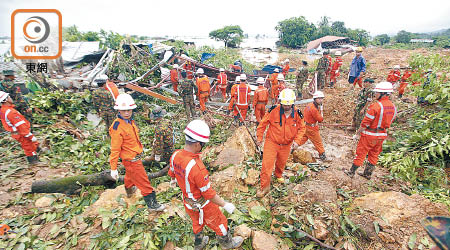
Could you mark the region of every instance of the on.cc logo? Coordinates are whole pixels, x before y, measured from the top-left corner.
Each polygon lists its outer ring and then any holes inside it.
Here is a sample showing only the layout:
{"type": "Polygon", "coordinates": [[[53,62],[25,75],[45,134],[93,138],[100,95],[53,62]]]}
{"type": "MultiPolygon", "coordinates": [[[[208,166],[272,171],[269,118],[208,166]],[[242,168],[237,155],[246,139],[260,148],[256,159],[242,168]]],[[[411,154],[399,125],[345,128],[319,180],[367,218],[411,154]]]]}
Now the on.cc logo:
{"type": "Polygon", "coordinates": [[[44,18],[38,16],[35,16],[28,18],[24,25],[23,26],[23,31],[24,37],[28,42],[33,43],[35,44],[44,42],[48,37],[50,33],[50,27],[48,23],[44,18]]]}

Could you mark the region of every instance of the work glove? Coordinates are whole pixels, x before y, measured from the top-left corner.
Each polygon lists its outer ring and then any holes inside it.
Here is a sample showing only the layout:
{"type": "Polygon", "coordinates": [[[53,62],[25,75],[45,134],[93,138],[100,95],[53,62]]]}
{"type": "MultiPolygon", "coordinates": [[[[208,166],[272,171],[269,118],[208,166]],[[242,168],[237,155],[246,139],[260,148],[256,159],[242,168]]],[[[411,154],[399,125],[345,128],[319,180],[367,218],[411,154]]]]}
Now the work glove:
{"type": "Polygon", "coordinates": [[[222,207],[230,214],[232,214],[236,208],[232,203],[226,202],[224,206],[222,207]]]}
{"type": "Polygon", "coordinates": [[[359,139],[359,135],[357,134],[356,134],[351,138],[354,140],[355,140],[359,139]]]}
{"type": "Polygon", "coordinates": [[[119,176],[118,170],[117,169],[115,170],[111,170],[110,172],[110,176],[115,180],[117,180],[119,176]]]}
{"type": "Polygon", "coordinates": [[[176,187],[177,180],[174,178],[172,179],[171,180],[169,184],[171,185],[169,186],[173,188],[176,187]]]}
{"type": "Polygon", "coordinates": [[[33,142],[37,142],[37,138],[33,135],[31,138],[32,143],[33,142]]]}
{"type": "Polygon", "coordinates": [[[161,160],[161,156],[159,155],[155,155],[155,160],[159,162],[161,160]]]}

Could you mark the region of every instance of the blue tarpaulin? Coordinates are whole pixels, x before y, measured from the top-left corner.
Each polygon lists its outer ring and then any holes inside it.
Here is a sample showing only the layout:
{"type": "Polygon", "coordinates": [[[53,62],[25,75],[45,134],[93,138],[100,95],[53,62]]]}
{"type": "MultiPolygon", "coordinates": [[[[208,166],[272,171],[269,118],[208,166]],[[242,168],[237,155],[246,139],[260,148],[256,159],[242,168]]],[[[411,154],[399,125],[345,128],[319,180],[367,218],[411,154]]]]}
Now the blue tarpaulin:
{"type": "Polygon", "coordinates": [[[213,53],[203,53],[201,57],[201,61],[202,63],[206,60],[215,56],[215,54],[213,53]]]}
{"type": "Polygon", "coordinates": [[[152,50],[153,44],[148,44],[149,52],[149,53],[153,55],[154,53],[152,50]]]}
{"type": "MultiPolygon", "coordinates": [[[[276,68],[278,68],[280,73],[281,73],[282,69],[282,67],[281,66],[269,65],[265,65],[262,69],[262,71],[268,72],[268,73],[272,74],[276,68]]],[[[290,67],[289,72],[291,72],[295,71],[295,68],[291,68],[290,67]]]]}

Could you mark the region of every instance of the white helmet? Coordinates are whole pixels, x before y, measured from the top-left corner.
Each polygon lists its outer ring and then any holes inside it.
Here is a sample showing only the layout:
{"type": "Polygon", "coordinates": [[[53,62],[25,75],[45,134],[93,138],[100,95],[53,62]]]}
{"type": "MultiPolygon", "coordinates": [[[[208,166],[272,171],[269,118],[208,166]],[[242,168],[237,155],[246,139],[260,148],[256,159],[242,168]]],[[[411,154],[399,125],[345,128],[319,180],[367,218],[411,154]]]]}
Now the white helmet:
{"type": "Polygon", "coordinates": [[[290,62],[289,59],[285,59],[285,63],[289,63],[290,62]]]}
{"type": "Polygon", "coordinates": [[[294,104],[295,98],[296,100],[295,92],[291,89],[285,89],[281,91],[279,95],[280,103],[283,105],[290,105],[294,104]]]}
{"type": "Polygon", "coordinates": [[[265,83],[265,79],[262,77],[258,77],[256,81],[256,83],[260,84],[264,84],[265,83]]]}
{"type": "Polygon", "coordinates": [[[392,93],[393,91],[393,87],[391,83],[389,82],[379,82],[375,87],[373,91],[375,92],[384,93],[392,93]]]}
{"type": "Polygon", "coordinates": [[[196,72],[198,74],[204,74],[204,72],[203,68],[198,68],[196,72]]]}
{"type": "Polygon", "coordinates": [[[279,80],[283,81],[285,80],[285,79],[283,74],[279,74],[277,77],[277,80],[281,81],[279,80]]]}
{"type": "Polygon", "coordinates": [[[321,91],[316,91],[313,95],[313,99],[320,98],[324,98],[324,93],[321,91]]]}
{"type": "Polygon", "coordinates": [[[240,82],[240,76],[237,76],[235,79],[236,84],[237,83],[240,82]]]}
{"type": "Polygon", "coordinates": [[[336,51],[335,54],[335,56],[341,56],[342,55],[341,51],[336,51]]]}
{"type": "Polygon", "coordinates": [[[400,69],[400,65],[395,65],[393,68],[397,70],[400,69]]]}
{"type": "Polygon", "coordinates": [[[209,142],[210,132],[209,126],[203,121],[201,120],[193,120],[188,124],[183,132],[187,135],[186,139],[190,141],[192,141],[190,139],[196,140],[194,141],[196,142],[209,142]]]}
{"type": "Polygon", "coordinates": [[[106,81],[107,79],[108,81],[108,76],[105,74],[104,74],[100,75],[100,77],[98,79],[106,81]]]}
{"type": "Polygon", "coordinates": [[[173,64],[173,68],[176,69],[180,68],[179,67],[179,65],[177,64],[173,64]]]}
{"type": "Polygon", "coordinates": [[[137,107],[133,99],[130,94],[122,93],[124,94],[120,94],[117,96],[115,104],[114,109],[119,110],[129,110],[134,109],[137,107]]]}
{"type": "Polygon", "coordinates": [[[241,74],[240,76],[240,80],[247,80],[247,78],[246,74],[241,74]]]}
{"type": "Polygon", "coordinates": [[[278,72],[277,73],[280,71],[278,70],[280,69],[276,68],[275,67],[274,72],[278,72]]]}
{"type": "Polygon", "coordinates": [[[224,68],[220,68],[219,70],[220,72],[224,72],[226,70],[224,68]]]}
{"type": "Polygon", "coordinates": [[[9,93],[1,91],[0,92],[0,102],[4,102],[6,100],[9,95],[9,93]]]}

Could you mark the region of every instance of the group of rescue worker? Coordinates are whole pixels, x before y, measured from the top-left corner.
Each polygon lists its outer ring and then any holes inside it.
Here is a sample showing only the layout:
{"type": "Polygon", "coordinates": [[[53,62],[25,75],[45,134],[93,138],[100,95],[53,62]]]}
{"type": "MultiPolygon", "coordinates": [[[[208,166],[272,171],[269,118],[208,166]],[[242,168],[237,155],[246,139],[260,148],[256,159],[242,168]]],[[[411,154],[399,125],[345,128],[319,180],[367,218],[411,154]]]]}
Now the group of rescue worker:
{"type": "MultiPolygon", "coordinates": [[[[219,207],[231,214],[237,209],[232,203],[224,201],[211,186],[208,170],[200,158],[201,151],[209,141],[211,134],[209,127],[204,121],[196,118],[193,93],[197,94],[201,112],[206,113],[206,102],[211,99],[211,83],[202,68],[197,69],[195,76],[189,69],[189,65],[185,63],[181,70],[178,65],[173,65],[173,70],[170,74],[171,81],[176,82],[173,87],[181,95],[189,122],[184,130],[185,144],[182,149],[175,150],[173,129],[170,123],[164,117],[166,113],[161,107],[154,108],[150,118],[156,122],[153,160],[167,163],[168,174],[171,178],[171,185],[176,183],[182,191],[185,210],[192,220],[195,238],[194,249],[204,249],[209,241],[209,237],[202,234],[205,225],[216,233],[222,249],[238,248],[244,240],[241,236],[232,237],[225,216],[219,207]]],[[[257,123],[256,142],[259,147],[263,147],[262,166],[260,174],[260,186],[256,194],[260,199],[269,193],[274,168],[277,183],[285,183],[283,173],[291,150],[299,147],[309,140],[314,144],[321,160],[327,160],[318,125],[323,121],[323,107],[324,93],[318,89],[314,94],[312,102],[302,112],[293,104],[297,98],[294,90],[287,88],[285,78],[289,71],[289,60],[284,62],[281,74],[277,68],[269,78],[271,92],[265,87],[266,79],[259,77],[256,81],[258,85],[251,102],[251,89],[247,83],[247,76],[242,74],[235,79],[236,84],[232,86],[230,99],[227,112],[233,112],[234,117],[241,122],[245,121],[249,108],[253,107],[257,123]],[[273,105],[266,111],[270,98],[273,105]]],[[[133,118],[133,111],[137,106],[131,95],[119,92],[116,85],[108,79],[106,75],[96,80],[99,87],[92,95],[94,105],[105,122],[111,141],[111,150],[109,160],[111,177],[117,180],[119,176],[118,165],[120,158],[125,170],[124,180],[126,193],[129,198],[139,189],[150,212],[164,211],[165,205],[156,201],[156,193],[149,180],[143,162],[143,146],[139,137],[139,129],[133,118]]],[[[373,89],[375,102],[370,105],[360,124],[355,123],[355,127],[359,127],[357,134],[360,138],[356,150],[356,156],[350,169],[344,171],[352,178],[357,169],[362,166],[367,156],[368,162],[361,176],[370,179],[382,149],[382,145],[387,136],[387,130],[395,118],[397,111],[395,105],[389,100],[394,86],[389,82],[379,82],[373,89]]],[[[31,131],[30,123],[23,115],[27,110],[16,110],[13,103],[20,103],[19,99],[12,100],[12,92],[0,91],[1,112],[0,117],[4,128],[11,133],[13,138],[20,142],[29,162],[36,162],[39,143],[31,131]]],[[[333,65],[328,61],[326,69],[318,65],[318,76],[322,80],[329,76],[331,87],[335,84],[342,61],[340,53],[336,53],[336,59],[333,65]]],[[[355,67],[349,77],[349,82],[355,84],[361,81],[361,72],[365,72],[365,61],[360,59],[357,51],[355,67]]],[[[215,83],[220,91],[223,101],[227,99],[227,76],[221,67],[215,83]]],[[[303,66],[297,75],[297,81],[303,85],[307,78],[307,63],[303,61],[303,66]]],[[[301,95],[301,89],[297,88],[297,94],[301,95]]]]}

